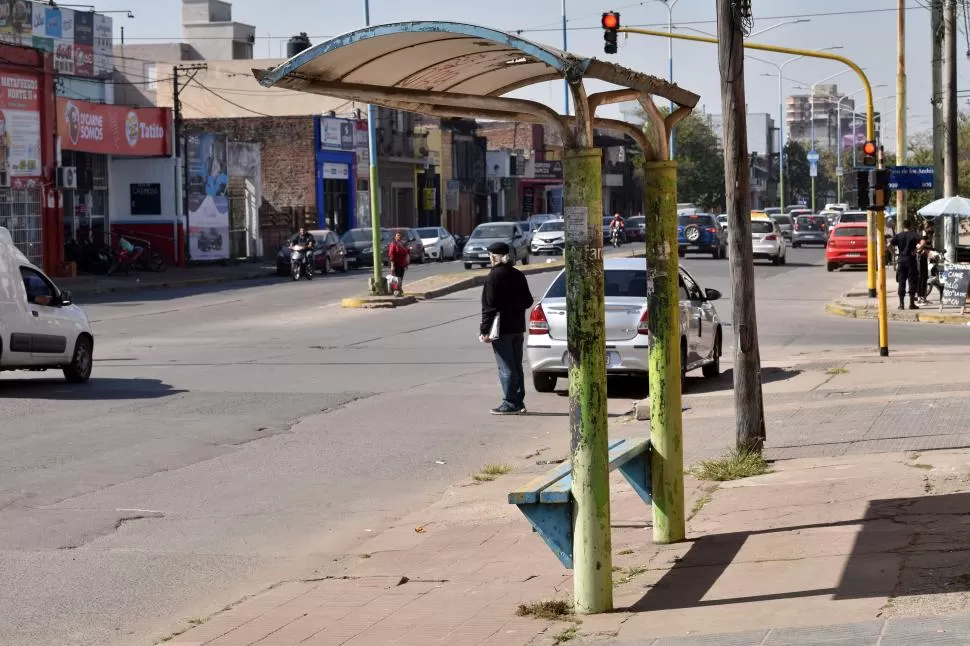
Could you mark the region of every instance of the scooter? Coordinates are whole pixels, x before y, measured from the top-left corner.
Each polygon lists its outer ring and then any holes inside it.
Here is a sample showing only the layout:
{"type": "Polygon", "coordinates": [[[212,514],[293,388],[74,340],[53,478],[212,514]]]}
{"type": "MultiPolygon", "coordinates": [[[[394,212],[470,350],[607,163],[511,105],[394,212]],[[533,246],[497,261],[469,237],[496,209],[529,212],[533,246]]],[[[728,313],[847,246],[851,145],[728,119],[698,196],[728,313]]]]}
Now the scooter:
{"type": "Polygon", "coordinates": [[[297,281],[304,277],[308,280],[313,280],[312,250],[303,245],[291,245],[291,273],[293,281],[297,281]]]}

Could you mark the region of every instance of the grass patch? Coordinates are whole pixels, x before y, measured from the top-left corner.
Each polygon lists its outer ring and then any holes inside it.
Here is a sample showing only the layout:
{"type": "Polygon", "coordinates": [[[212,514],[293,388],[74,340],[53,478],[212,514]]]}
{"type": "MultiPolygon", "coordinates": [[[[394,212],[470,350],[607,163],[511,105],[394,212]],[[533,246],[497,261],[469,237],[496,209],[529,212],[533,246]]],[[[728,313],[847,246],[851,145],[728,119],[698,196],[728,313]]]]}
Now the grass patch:
{"type": "Polygon", "coordinates": [[[908,466],[919,469],[928,470],[932,470],[934,465],[923,463],[908,463],[908,466]]]}
{"type": "Polygon", "coordinates": [[[480,472],[472,475],[473,480],[477,482],[489,482],[495,480],[498,476],[507,474],[512,471],[512,466],[507,464],[488,464],[483,467],[480,472]]]}
{"type": "Polygon", "coordinates": [[[623,569],[621,575],[614,578],[613,583],[614,587],[624,585],[632,581],[634,578],[647,571],[647,567],[637,566],[631,566],[631,567],[623,569]]]}
{"type": "Polygon", "coordinates": [[[735,480],[770,473],[771,469],[761,453],[744,450],[732,449],[727,457],[701,461],[689,470],[690,474],[701,480],[721,482],[735,480]]]}
{"type": "Polygon", "coordinates": [[[530,616],[537,619],[554,620],[560,620],[564,618],[569,617],[573,614],[573,608],[571,603],[565,600],[548,600],[524,604],[520,604],[517,609],[516,614],[523,617],[530,616]]]}
{"type": "Polygon", "coordinates": [[[826,370],[826,374],[832,376],[847,374],[849,372],[847,368],[843,367],[833,367],[826,370]]]}
{"type": "Polygon", "coordinates": [[[574,625],[566,628],[554,637],[555,641],[554,644],[557,645],[573,640],[577,635],[578,631],[577,626],[574,625]]]}

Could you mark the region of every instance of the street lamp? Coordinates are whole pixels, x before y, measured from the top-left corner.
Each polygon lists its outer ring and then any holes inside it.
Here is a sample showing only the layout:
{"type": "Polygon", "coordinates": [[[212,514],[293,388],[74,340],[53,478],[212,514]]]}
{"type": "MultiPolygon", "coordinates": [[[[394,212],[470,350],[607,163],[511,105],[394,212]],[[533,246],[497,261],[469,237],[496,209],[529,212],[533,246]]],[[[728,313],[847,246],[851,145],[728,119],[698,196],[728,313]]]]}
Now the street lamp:
{"type": "MultiPolygon", "coordinates": [[[[841,157],[843,145],[843,141],[841,123],[841,109],[843,101],[865,91],[864,87],[839,98],[837,104],[837,167],[836,171],[837,181],[837,202],[842,203],[843,184],[842,179],[843,174],[841,157]]],[[[853,166],[855,166],[856,159],[855,155],[856,151],[856,125],[855,121],[856,112],[853,107],[853,123],[852,130],[853,152],[853,166]]],[[[886,87],[886,83],[871,87],[875,88],[886,87]]]]}
{"type": "MultiPolygon", "coordinates": [[[[803,56],[797,56],[789,59],[780,64],[759,57],[749,56],[749,58],[772,66],[777,69],[778,83],[779,147],[779,190],[780,198],[779,203],[781,212],[784,212],[784,202],[785,198],[784,183],[784,173],[785,123],[783,105],[784,104],[783,93],[783,69],[789,64],[805,57],[803,56]]],[[[842,46],[832,46],[824,48],[818,49],[814,51],[828,51],[842,49],[842,46]]],[[[765,73],[764,76],[774,76],[774,74],[769,73],[765,73]]]]}
{"type": "MultiPolygon", "coordinates": [[[[668,16],[667,27],[668,34],[672,33],[673,26],[672,19],[672,12],[679,0],[646,0],[649,2],[659,2],[665,7],[668,16]]],[[[673,39],[668,37],[668,81],[673,84],[673,39]]],[[[670,159],[675,160],[675,128],[671,128],[669,143],[670,159]]],[[[672,113],[675,108],[673,102],[669,104],[672,113]]]]}
{"type": "MultiPolygon", "coordinates": [[[[794,24],[811,22],[811,19],[805,18],[797,19],[785,20],[751,33],[744,37],[747,39],[767,32],[779,27],[794,24]]],[[[710,37],[717,38],[716,34],[688,26],[679,26],[678,29],[699,33],[710,37]]],[[[824,50],[815,50],[819,52],[824,50]]]]}

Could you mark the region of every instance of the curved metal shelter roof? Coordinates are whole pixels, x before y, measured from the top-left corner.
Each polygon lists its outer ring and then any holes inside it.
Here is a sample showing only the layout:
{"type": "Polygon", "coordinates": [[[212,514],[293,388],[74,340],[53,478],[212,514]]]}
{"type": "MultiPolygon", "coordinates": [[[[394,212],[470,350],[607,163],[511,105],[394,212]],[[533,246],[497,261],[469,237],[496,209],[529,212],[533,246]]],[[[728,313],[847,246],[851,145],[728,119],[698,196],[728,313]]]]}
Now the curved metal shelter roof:
{"type": "MultiPolygon", "coordinates": [[[[449,96],[498,98],[510,92],[536,83],[564,78],[574,83],[586,78],[598,79],[640,93],[662,97],[688,109],[693,108],[700,97],[664,80],[592,58],[583,58],[494,29],[461,23],[429,21],[414,21],[373,26],[339,36],[309,48],[270,70],[252,70],[262,85],[330,95],[408,111],[464,116],[460,104],[449,100],[449,96]],[[375,93],[377,88],[392,91],[375,93]]],[[[503,103],[511,110],[503,110],[494,102],[496,116],[520,118],[527,121],[546,120],[517,113],[513,104],[503,103]]],[[[483,104],[473,111],[480,116],[488,116],[489,109],[483,104]]]]}

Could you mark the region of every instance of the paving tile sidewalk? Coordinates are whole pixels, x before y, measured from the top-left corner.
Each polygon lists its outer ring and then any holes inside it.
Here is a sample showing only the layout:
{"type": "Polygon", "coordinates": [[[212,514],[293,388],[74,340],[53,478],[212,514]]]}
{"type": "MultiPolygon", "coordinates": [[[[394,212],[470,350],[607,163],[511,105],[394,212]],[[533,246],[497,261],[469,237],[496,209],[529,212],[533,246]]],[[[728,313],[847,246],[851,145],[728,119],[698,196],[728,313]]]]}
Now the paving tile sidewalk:
{"type": "MultiPolygon", "coordinates": [[[[930,295],[931,304],[921,306],[918,310],[899,310],[895,282],[890,280],[887,284],[887,312],[889,321],[895,321],[961,325],[970,325],[970,306],[967,314],[961,314],[959,308],[948,307],[941,310],[939,304],[939,295],[935,292],[930,295]]],[[[878,299],[868,297],[868,286],[863,283],[825,305],[826,312],[838,316],[863,319],[878,319],[878,299]]]]}
{"type": "Polygon", "coordinates": [[[221,283],[260,278],[268,278],[274,274],[275,267],[263,262],[248,262],[236,264],[201,266],[186,268],[171,267],[162,272],[154,272],[134,271],[126,275],[105,276],[101,275],[83,275],[71,278],[57,278],[56,282],[60,288],[71,291],[74,297],[98,294],[134,292],[170,288],[178,288],[199,285],[221,283]]]}

